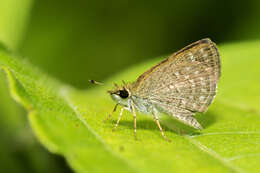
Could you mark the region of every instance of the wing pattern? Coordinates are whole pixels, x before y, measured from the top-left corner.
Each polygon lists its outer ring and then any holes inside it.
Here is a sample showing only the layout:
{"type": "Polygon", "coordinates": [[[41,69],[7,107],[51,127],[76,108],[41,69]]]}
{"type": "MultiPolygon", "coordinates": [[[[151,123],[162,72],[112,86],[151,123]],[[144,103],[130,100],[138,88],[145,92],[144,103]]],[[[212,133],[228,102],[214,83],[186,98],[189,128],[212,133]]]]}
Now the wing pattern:
{"type": "Polygon", "coordinates": [[[160,110],[175,117],[184,122],[196,112],[205,112],[216,95],[217,84],[220,76],[220,63],[219,54],[215,44],[210,39],[203,39],[192,44],[171,55],[165,60],[153,67],[138,78],[132,93],[137,96],[146,99],[160,110]]]}

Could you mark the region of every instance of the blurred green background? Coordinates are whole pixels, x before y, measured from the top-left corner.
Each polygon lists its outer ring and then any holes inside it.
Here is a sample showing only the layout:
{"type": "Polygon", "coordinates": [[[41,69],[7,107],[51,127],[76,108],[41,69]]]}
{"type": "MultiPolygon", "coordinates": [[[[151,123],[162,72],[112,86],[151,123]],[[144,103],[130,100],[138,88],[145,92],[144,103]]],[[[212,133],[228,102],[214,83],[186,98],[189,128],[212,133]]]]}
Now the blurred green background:
{"type": "MultiPolygon", "coordinates": [[[[82,89],[89,87],[88,80],[93,79],[101,81],[125,68],[148,59],[171,53],[194,41],[204,38],[209,37],[218,44],[239,41],[260,39],[260,0],[238,0],[234,1],[220,0],[202,1],[180,0],[143,1],[117,0],[76,0],[72,1],[62,0],[0,0],[0,39],[10,50],[20,54],[47,73],[66,83],[82,89]]],[[[71,172],[63,158],[51,154],[37,142],[30,128],[25,115],[25,111],[10,98],[2,72],[0,78],[0,96],[1,100],[0,109],[0,171],[19,172],[71,172]]]]}

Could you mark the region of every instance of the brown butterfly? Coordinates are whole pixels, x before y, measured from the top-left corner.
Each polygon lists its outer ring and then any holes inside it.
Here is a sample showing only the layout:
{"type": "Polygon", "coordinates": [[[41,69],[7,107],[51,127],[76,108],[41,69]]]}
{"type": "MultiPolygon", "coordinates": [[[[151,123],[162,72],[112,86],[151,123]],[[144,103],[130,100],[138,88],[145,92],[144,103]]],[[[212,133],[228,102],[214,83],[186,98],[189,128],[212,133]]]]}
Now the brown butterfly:
{"type": "Polygon", "coordinates": [[[163,137],[168,140],[159,122],[158,113],[165,113],[188,125],[198,129],[202,129],[202,127],[199,123],[193,116],[196,112],[205,112],[210,104],[211,104],[216,94],[217,86],[219,80],[221,67],[219,54],[215,44],[209,39],[203,39],[189,45],[170,56],[141,75],[136,82],[130,83],[125,83],[121,86],[116,85],[115,90],[108,91],[113,99],[117,103],[112,113],[115,111],[118,105],[122,106],[119,117],[115,126],[115,129],[118,125],[124,110],[125,109],[133,113],[134,123],[134,134],[136,139],[136,110],[146,114],[152,114],[156,123],[160,130],[163,137]]]}

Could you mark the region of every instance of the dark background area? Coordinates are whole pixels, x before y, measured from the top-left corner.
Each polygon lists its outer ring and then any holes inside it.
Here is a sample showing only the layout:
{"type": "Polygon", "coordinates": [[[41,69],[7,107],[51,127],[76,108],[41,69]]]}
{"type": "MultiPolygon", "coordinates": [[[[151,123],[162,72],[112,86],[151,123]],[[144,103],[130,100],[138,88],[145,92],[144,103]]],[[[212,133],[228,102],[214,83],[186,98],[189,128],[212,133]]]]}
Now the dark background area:
{"type": "Polygon", "coordinates": [[[34,63],[52,75],[79,88],[86,88],[88,85],[88,79],[102,80],[111,75],[135,63],[138,63],[151,58],[171,53],[194,41],[207,37],[209,37],[218,44],[225,42],[259,38],[260,34],[258,22],[260,13],[256,6],[259,6],[259,2],[255,0],[243,1],[225,1],[227,0],[195,1],[186,0],[178,1],[165,0],[159,1],[139,1],[117,0],[108,1],[104,0],[93,1],[85,0],[66,1],[60,0],[37,0],[34,4],[25,37],[20,46],[20,52],[34,63]],[[258,23],[257,29],[255,23],[258,23]]]}
{"type": "MultiPolygon", "coordinates": [[[[131,0],[76,0],[72,1],[60,0],[37,0],[33,3],[23,39],[19,44],[17,52],[22,55],[36,66],[55,78],[78,88],[84,89],[90,86],[88,80],[93,79],[101,81],[132,65],[160,56],[170,54],[192,42],[208,37],[218,44],[248,40],[255,40],[260,38],[260,0],[238,0],[234,1],[222,0],[200,0],[196,1],[188,0],[135,1],[131,0]]],[[[5,102],[0,105],[0,124],[1,128],[0,135],[1,139],[0,146],[1,150],[0,157],[0,171],[17,172],[71,172],[62,157],[51,154],[43,148],[35,138],[31,130],[24,110],[15,104],[10,97],[5,84],[0,86],[0,97],[5,102]]],[[[4,81],[1,73],[0,80],[4,81]]]]}

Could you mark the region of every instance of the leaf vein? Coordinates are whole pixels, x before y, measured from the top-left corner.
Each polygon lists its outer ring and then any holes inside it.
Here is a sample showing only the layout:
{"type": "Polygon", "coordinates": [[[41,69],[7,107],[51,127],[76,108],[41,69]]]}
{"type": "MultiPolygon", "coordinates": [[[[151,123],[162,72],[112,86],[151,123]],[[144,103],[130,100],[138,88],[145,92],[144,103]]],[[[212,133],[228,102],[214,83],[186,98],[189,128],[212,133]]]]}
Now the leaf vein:
{"type": "Polygon", "coordinates": [[[245,132],[247,131],[238,131],[236,132],[222,132],[206,133],[198,135],[190,136],[188,137],[193,138],[195,138],[203,136],[207,136],[220,135],[247,135],[260,134],[260,132],[256,131],[256,132],[251,131],[245,132]]]}
{"type": "Polygon", "coordinates": [[[235,172],[240,173],[245,173],[245,171],[237,167],[236,167],[229,163],[229,160],[223,157],[222,157],[213,150],[207,147],[198,141],[194,139],[189,136],[185,136],[186,139],[191,143],[197,147],[197,148],[206,153],[214,158],[219,161],[228,168],[235,172]]]}

